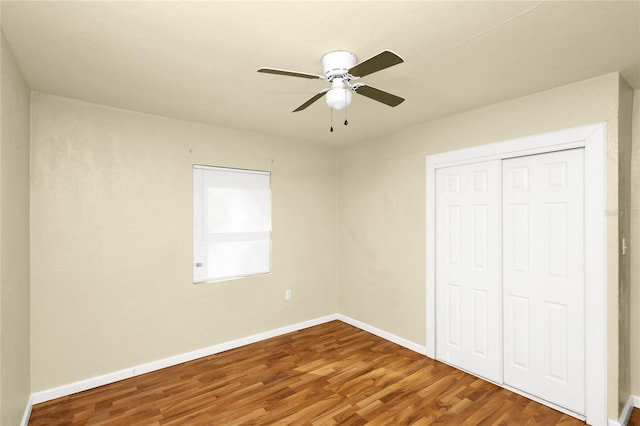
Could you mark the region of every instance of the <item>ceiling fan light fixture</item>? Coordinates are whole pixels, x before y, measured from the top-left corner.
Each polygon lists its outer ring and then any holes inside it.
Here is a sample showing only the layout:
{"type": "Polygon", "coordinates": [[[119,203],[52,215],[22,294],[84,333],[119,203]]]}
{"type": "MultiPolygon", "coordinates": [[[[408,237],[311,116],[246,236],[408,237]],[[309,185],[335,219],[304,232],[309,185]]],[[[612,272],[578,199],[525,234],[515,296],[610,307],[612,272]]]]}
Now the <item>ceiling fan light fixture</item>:
{"type": "Polygon", "coordinates": [[[378,102],[394,107],[402,103],[404,99],[399,97],[359,82],[360,78],[404,62],[402,58],[390,50],[385,50],[359,63],[353,53],[346,51],[333,51],[326,54],[322,57],[324,76],[320,75],[276,68],[259,68],[257,72],[303,78],[324,80],[331,84],[331,88],[326,88],[317,93],[292,112],[302,111],[324,96],[329,107],[333,109],[340,110],[347,108],[351,103],[354,92],[378,102]]]}
{"type": "Polygon", "coordinates": [[[337,87],[339,88],[333,88],[326,93],[326,99],[327,105],[333,109],[337,110],[341,110],[350,105],[352,100],[352,91],[342,87],[343,88],[337,87]]]}

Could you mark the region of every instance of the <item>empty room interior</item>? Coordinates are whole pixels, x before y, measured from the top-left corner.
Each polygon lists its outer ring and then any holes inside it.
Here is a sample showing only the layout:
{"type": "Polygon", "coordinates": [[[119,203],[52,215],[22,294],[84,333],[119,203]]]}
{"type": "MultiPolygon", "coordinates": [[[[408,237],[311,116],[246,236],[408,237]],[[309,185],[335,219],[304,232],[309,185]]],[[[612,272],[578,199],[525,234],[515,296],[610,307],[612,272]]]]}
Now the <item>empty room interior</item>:
{"type": "Polygon", "coordinates": [[[0,425],[128,424],[578,424],[609,425],[640,424],[640,1],[283,2],[273,1],[1,1],[0,189],[0,425]]]}

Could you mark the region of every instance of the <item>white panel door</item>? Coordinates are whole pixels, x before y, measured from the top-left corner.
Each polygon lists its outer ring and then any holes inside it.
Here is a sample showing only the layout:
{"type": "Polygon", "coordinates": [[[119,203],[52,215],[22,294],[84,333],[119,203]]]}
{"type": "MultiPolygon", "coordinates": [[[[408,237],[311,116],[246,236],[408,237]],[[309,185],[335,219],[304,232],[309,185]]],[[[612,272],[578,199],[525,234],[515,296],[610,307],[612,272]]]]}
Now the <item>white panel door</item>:
{"type": "Polygon", "coordinates": [[[584,285],[584,190],[583,149],[568,150],[503,160],[503,261],[504,383],[580,414],[585,414],[584,285]]]}
{"type": "Polygon", "coordinates": [[[501,345],[500,228],[501,203],[500,197],[500,160],[437,169],[436,174],[436,340],[436,358],[493,381],[501,382],[502,349],[501,345]]]}

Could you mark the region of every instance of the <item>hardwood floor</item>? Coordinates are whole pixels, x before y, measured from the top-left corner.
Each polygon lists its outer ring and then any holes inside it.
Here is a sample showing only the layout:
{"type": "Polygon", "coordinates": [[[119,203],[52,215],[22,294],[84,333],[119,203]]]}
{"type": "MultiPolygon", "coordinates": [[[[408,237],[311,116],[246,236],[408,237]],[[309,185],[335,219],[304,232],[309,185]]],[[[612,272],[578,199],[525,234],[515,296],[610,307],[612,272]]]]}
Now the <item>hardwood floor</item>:
{"type": "Polygon", "coordinates": [[[634,408],[627,424],[627,426],[640,426],[640,409],[636,408],[634,408]]]}
{"type": "Polygon", "coordinates": [[[328,323],[189,362],[34,406],[28,425],[251,425],[274,424],[346,425],[445,425],[585,425],[581,421],[346,324],[334,321],[328,323]]]}

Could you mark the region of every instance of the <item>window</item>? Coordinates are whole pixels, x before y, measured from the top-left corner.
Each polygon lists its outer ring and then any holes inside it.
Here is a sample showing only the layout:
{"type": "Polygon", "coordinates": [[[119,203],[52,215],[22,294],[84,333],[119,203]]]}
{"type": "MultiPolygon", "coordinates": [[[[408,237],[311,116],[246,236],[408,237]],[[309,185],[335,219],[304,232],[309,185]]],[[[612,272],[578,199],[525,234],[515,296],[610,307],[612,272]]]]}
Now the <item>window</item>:
{"type": "Polygon", "coordinates": [[[270,172],[193,165],[194,186],[193,208],[194,216],[193,228],[194,254],[193,277],[194,283],[219,280],[269,273],[271,262],[271,213],[270,172]]]}

